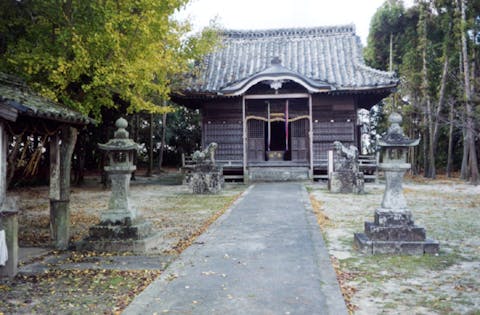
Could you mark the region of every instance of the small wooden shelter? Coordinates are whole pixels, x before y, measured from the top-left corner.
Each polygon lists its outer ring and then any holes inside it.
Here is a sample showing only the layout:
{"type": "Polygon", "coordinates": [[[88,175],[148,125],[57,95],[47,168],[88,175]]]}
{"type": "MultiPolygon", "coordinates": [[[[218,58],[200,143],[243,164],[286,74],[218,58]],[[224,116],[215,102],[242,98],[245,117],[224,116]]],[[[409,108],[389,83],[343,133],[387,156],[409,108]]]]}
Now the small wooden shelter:
{"type": "Polygon", "coordinates": [[[17,229],[15,204],[7,201],[7,157],[9,150],[8,135],[19,136],[25,134],[41,135],[50,144],[50,188],[49,192],[50,204],[50,220],[52,244],[56,249],[66,249],[69,241],[69,230],[70,220],[69,211],[71,159],[77,136],[77,128],[81,127],[92,122],[88,117],[59,105],[32,92],[22,81],[15,77],[0,73],[0,219],[1,227],[7,229],[7,243],[9,243],[10,258],[7,266],[0,269],[0,274],[7,274],[12,275],[16,273],[17,233],[13,230],[17,229]],[[1,271],[7,267],[7,271],[1,271]]]}
{"type": "Polygon", "coordinates": [[[185,82],[182,89],[175,91],[172,97],[174,101],[187,107],[200,109],[202,117],[202,144],[205,148],[211,141],[218,144],[216,160],[224,165],[225,172],[235,171],[246,179],[260,178],[266,172],[293,174],[294,178],[312,178],[327,168],[327,153],[337,139],[346,145],[360,146],[360,132],[357,123],[357,111],[361,108],[369,109],[392,92],[398,84],[398,80],[393,73],[376,70],[365,65],[362,55],[362,47],[359,37],[355,35],[355,26],[342,26],[252,31],[224,31],[221,35],[222,43],[218,49],[207,56],[199,66],[198,71],[185,82]]]}

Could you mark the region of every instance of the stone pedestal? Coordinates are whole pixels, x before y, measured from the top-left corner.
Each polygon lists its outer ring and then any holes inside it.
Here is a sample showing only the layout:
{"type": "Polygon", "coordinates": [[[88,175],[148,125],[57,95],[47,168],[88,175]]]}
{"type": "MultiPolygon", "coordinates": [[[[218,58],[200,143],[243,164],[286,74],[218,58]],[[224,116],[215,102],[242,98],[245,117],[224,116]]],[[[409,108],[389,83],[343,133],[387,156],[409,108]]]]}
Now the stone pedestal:
{"type": "Polygon", "coordinates": [[[354,233],[354,246],[366,254],[414,254],[418,255],[439,253],[439,242],[427,239],[425,229],[415,225],[411,212],[408,208],[403,193],[402,183],[405,172],[410,168],[410,164],[405,163],[407,151],[409,147],[418,145],[419,140],[411,140],[404,136],[403,131],[399,125],[402,119],[400,115],[394,113],[389,118],[391,125],[385,138],[379,142],[381,149],[382,163],[379,164],[379,169],[385,172],[386,185],[382,201],[381,207],[375,210],[373,222],[365,222],[364,233],[354,233]]]}
{"type": "Polygon", "coordinates": [[[393,211],[390,209],[384,209],[380,208],[375,211],[374,218],[374,222],[365,222],[365,233],[354,233],[354,242],[356,247],[361,251],[368,254],[413,254],[417,255],[438,253],[439,248],[439,243],[435,241],[427,239],[425,229],[414,224],[411,213],[407,208],[402,211],[393,211]]]}
{"type": "Polygon", "coordinates": [[[13,277],[17,274],[18,270],[18,224],[17,211],[0,211],[0,229],[5,231],[6,241],[8,253],[8,259],[5,266],[0,266],[0,277],[13,277]]]}
{"type": "Polygon", "coordinates": [[[105,224],[120,225],[126,225],[131,224],[131,222],[137,218],[137,211],[131,204],[129,197],[129,192],[131,173],[135,171],[137,167],[133,166],[126,169],[120,169],[112,167],[105,167],[105,169],[108,174],[111,181],[111,194],[108,206],[108,210],[101,214],[101,222],[105,224]]]}
{"type": "Polygon", "coordinates": [[[152,226],[151,222],[146,221],[139,217],[136,210],[131,204],[129,197],[129,190],[131,174],[135,169],[134,165],[128,168],[111,166],[105,168],[111,180],[111,185],[112,191],[107,210],[101,214],[101,223],[89,228],[89,236],[81,246],[82,249],[101,251],[111,251],[120,252],[124,251],[141,252],[148,250],[145,246],[144,240],[152,236],[152,226]]]}
{"type": "Polygon", "coordinates": [[[364,193],[364,174],[360,172],[355,173],[348,171],[340,171],[336,172],[333,172],[330,174],[329,183],[328,182],[330,192],[335,193],[349,193],[360,194],[364,193]]]}
{"type": "Polygon", "coordinates": [[[101,252],[130,252],[142,254],[155,250],[155,245],[151,244],[156,244],[158,235],[154,234],[151,222],[138,218],[133,221],[127,220],[123,222],[117,221],[114,225],[110,222],[103,222],[90,228],[88,238],[79,244],[77,248],[80,250],[91,250],[101,252]]]}
{"type": "Polygon", "coordinates": [[[199,164],[194,167],[188,181],[189,186],[194,194],[207,194],[212,193],[214,194],[219,192],[222,190],[224,183],[223,171],[222,167],[210,164],[199,164]]]}
{"type": "Polygon", "coordinates": [[[359,171],[358,150],[355,146],[345,147],[340,141],[335,141],[333,154],[329,153],[329,176],[328,187],[330,192],[335,193],[351,193],[360,194],[364,193],[364,174],[359,171]]]}
{"type": "Polygon", "coordinates": [[[436,254],[439,250],[439,243],[426,238],[426,232],[424,228],[415,225],[411,212],[408,208],[403,194],[402,183],[405,171],[411,167],[406,163],[380,163],[379,168],[385,171],[386,185],[381,207],[375,210],[373,222],[365,222],[364,233],[354,233],[354,245],[361,251],[368,254],[412,254],[416,255],[429,254],[436,254]]]}

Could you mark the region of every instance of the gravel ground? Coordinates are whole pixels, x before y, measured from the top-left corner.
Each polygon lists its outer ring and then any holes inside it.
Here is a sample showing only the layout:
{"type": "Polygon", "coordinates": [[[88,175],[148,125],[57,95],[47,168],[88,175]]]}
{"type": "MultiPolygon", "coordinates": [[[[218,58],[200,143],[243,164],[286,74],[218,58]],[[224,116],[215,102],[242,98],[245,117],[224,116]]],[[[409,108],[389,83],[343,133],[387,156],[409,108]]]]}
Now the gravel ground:
{"type": "MultiPolygon", "coordinates": [[[[480,188],[452,180],[427,181],[415,179],[404,184],[405,197],[412,211],[416,224],[426,228],[428,237],[440,241],[440,253],[436,256],[366,256],[353,250],[353,232],[363,232],[364,221],[372,221],[374,210],[381,204],[384,184],[367,184],[365,195],[330,194],[324,183],[306,184],[324,219],[319,220],[347,302],[354,314],[480,314],[480,188]]],[[[167,266],[170,261],[228,207],[246,187],[241,185],[230,186],[220,195],[195,196],[190,194],[186,186],[163,185],[159,181],[140,179],[131,186],[131,200],[144,217],[152,221],[157,230],[164,232],[168,250],[158,256],[158,269],[155,268],[155,258],[149,257],[150,264],[141,270],[130,266],[130,259],[100,253],[52,252],[29,265],[42,265],[39,272],[24,273],[9,281],[0,281],[0,313],[11,314],[77,314],[82,313],[117,314],[167,266]]],[[[20,208],[19,222],[20,244],[30,246],[46,246],[49,242],[48,187],[39,187],[11,191],[9,195],[17,195],[20,208]]],[[[72,242],[87,236],[88,227],[98,222],[99,215],[107,206],[109,192],[95,182],[81,188],[73,188],[71,199],[72,221],[72,242]]]]}
{"type": "Polygon", "coordinates": [[[413,178],[404,184],[404,193],[417,225],[425,227],[429,238],[440,241],[440,254],[432,256],[391,256],[385,255],[367,256],[353,250],[353,232],[363,232],[364,221],[372,221],[375,208],[380,206],[385,184],[366,184],[366,194],[361,195],[339,194],[329,193],[326,185],[321,183],[308,186],[312,196],[317,200],[324,219],[322,227],[332,259],[338,268],[338,275],[346,300],[353,314],[480,314],[480,219],[480,187],[469,185],[457,180],[447,180],[427,181],[413,178]]]}

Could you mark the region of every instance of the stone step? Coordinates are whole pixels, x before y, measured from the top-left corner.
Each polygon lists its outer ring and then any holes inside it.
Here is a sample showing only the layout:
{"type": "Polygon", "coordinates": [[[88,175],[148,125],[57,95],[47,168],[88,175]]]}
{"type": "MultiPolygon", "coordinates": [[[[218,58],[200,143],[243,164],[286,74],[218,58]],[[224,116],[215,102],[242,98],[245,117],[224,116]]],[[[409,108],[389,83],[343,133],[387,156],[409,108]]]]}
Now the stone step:
{"type": "Polygon", "coordinates": [[[372,222],[365,222],[365,233],[370,240],[379,241],[425,241],[426,237],[426,232],[424,228],[413,225],[385,226],[381,226],[377,225],[372,222]]]}
{"type": "Polygon", "coordinates": [[[248,177],[249,181],[255,182],[276,181],[292,181],[309,180],[309,171],[308,167],[250,167],[248,171],[248,177]]]}

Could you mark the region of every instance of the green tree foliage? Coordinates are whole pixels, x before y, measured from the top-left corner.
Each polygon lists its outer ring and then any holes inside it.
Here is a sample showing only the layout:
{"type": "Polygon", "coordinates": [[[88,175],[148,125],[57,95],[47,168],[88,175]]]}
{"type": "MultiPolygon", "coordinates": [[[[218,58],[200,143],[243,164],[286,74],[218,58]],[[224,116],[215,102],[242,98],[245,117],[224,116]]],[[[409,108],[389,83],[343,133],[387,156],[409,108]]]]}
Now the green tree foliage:
{"type": "MultiPolygon", "coordinates": [[[[173,105],[170,105],[173,110],[167,114],[166,123],[165,149],[164,156],[166,165],[178,166],[180,159],[181,153],[191,154],[196,150],[200,149],[201,139],[200,115],[198,110],[192,110],[184,107],[173,105]]],[[[142,114],[134,114],[130,120],[132,125],[132,130],[138,129],[132,137],[136,137],[136,141],[141,144],[144,149],[139,152],[138,159],[139,165],[143,167],[147,165],[149,161],[150,125],[150,115],[142,114]]],[[[163,126],[162,115],[158,114],[154,114],[152,119],[153,125],[153,147],[154,165],[158,165],[158,160],[161,146],[163,126]]]]}
{"type": "MultiPolygon", "coordinates": [[[[473,106],[474,112],[479,112],[478,96],[480,89],[480,43],[474,41],[479,32],[480,26],[480,0],[420,0],[415,2],[413,6],[405,8],[401,0],[387,0],[377,11],[371,22],[367,46],[365,50],[365,58],[368,64],[374,67],[387,70],[392,56],[393,70],[397,72],[401,80],[395,99],[395,105],[390,100],[386,102],[385,110],[401,110],[404,116],[409,135],[416,137],[421,136],[424,146],[417,148],[413,161],[419,169],[423,169],[426,176],[435,178],[436,168],[446,167],[447,161],[458,169],[461,163],[471,167],[476,161],[471,161],[472,149],[462,149],[458,143],[466,144],[465,135],[467,130],[473,133],[478,149],[480,120],[475,115],[473,124],[467,124],[467,108],[465,98],[465,65],[469,65],[469,77],[471,97],[469,104],[473,106]],[[460,11],[462,1],[466,6],[466,19],[462,23],[460,11]],[[462,52],[462,33],[467,39],[467,50],[462,52]],[[463,59],[466,54],[468,61],[463,64],[463,59]]],[[[467,178],[476,178],[471,174],[467,178]]]]}
{"type": "Polygon", "coordinates": [[[188,23],[179,22],[172,17],[176,10],[187,4],[189,0],[127,0],[123,1],[105,0],[2,0],[0,6],[0,71],[16,74],[21,76],[42,94],[89,115],[100,118],[102,108],[113,108],[125,103],[127,112],[161,112],[169,109],[155,105],[155,99],[168,99],[172,81],[179,75],[189,70],[192,62],[214,47],[217,42],[215,28],[209,28],[195,36],[186,36],[190,29],[188,23]]]}
{"type": "MultiPolygon", "coordinates": [[[[406,12],[402,1],[390,0],[385,2],[377,11],[372,18],[370,25],[370,31],[367,40],[367,46],[365,49],[365,58],[367,63],[373,67],[380,69],[384,69],[388,70],[390,58],[390,35],[392,38],[394,51],[393,56],[393,65],[397,66],[401,63],[401,59],[405,52],[412,43],[411,39],[415,38],[416,32],[415,27],[418,16],[417,12],[406,12]]],[[[394,68],[393,70],[399,70],[394,68]]]]}

